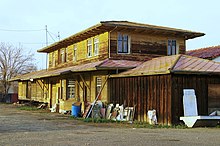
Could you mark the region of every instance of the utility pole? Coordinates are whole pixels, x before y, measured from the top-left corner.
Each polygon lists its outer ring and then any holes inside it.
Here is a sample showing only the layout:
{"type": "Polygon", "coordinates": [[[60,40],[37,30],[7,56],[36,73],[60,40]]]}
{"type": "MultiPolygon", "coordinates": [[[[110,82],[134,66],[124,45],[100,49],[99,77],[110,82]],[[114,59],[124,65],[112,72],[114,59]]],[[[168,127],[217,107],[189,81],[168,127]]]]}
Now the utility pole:
{"type": "MultiPolygon", "coordinates": [[[[48,34],[47,25],[45,25],[46,37],[46,48],[48,45],[48,34]]],[[[48,52],[46,55],[46,71],[48,67],[48,52]]]]}
{"type": "Polygon", "coordinates": [[[46,37],[46,46],[48,46],[48,34],[47,25],[45,25],[46,37]]]}
{"type": "Polygon", "coordinates": [[[58,37],[57,35],[59,42],[60,40],[60,32],[58,32],[58,37]]]}

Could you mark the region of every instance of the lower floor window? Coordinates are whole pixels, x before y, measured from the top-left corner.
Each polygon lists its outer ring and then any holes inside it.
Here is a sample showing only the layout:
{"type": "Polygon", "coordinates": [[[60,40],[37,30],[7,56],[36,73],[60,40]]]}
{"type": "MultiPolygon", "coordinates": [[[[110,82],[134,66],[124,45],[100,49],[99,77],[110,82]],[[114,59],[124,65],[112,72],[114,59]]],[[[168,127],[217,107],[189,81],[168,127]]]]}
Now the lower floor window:
{"type": "MultiPolygon", "coordinates": [[[[101,89],[102,81],[101,77],[97,77],[96,80],[96,97],[98,95],[101,89]]],[[[99,99],[101,99],[101,95],[100,94],[99,99]]]]}
{"type": "Polygon", "coordinates": [[[76,94],[76,89],[75,80],[71,79],[69,81],[68,79],[67,88],[67,99],[71,98],[75,98],[76,94]]]}

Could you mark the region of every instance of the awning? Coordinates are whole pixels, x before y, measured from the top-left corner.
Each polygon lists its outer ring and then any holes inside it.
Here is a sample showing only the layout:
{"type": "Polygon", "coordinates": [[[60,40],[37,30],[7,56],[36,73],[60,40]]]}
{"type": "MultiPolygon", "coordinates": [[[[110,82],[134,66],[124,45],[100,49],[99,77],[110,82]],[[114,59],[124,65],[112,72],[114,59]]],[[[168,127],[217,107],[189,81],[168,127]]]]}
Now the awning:
{"type": "Polygon", "coordinates": [[[94,62],[83,64],[72,66],[67,67],[63,68],[47,70],[42,70],[34,72],[29,73],[22,75],[17,76],[11,79],[10,81],[26,80],[35,79],[46,78],[58,76],[62,74],[75,73],[82,72],[86,72],[102,70],[126,69],[130,69],[136,67],[142,63],[143,62],[138,61],[120,60],[115,60],[105,59],[105,60],[94,62]]]}

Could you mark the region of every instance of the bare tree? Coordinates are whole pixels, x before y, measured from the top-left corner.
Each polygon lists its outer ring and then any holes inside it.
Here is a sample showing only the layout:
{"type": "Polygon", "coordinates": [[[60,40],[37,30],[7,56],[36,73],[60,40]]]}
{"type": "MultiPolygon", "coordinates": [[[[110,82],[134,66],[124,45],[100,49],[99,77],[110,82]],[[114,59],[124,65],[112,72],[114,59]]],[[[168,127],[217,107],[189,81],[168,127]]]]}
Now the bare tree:
{"type": "Polygon", "coordinates": [[[9,80],[13,77],[18,76],[16,75],[28,73],[34,71],[36,71],[36,65],[32,62],[34,61],[33,54],[29,53],[25,53],[23,49],[15,47],[9,44],[4,43],[0,43],[0,83],[3,89],[3,94],[6,95],[7,95],[10,87],[10,83],[9,80]]]}

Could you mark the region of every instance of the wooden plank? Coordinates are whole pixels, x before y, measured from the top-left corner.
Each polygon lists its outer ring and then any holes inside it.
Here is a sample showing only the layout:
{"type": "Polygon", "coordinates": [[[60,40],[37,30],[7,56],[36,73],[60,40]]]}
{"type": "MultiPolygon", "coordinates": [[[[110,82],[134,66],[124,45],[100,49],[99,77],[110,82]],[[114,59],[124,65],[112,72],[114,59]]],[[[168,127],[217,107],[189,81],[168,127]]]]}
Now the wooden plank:
{"type": "Polygon", "coordinates": [[[167,124],[168,123],[167,118],[168,120],[167,116],[168,118],[168,111],[167,108],[168,110],[167,104],[168,106],[168,101],[167,103],[168,99],[167,101],[168,95],[168,88],[167,84],[168,86],[167,81],[168,83],[167,78],[164,82],[165,85],[164,96],[165,94],[164,99],[164,113],[165,119],[164,124],[167,124]]]}
{"type": "Polygon", "coordinates": [[[160,90],[161,92],[160,85],[160,75],[156,76],[156,110],[158,114],[160,110],[159,111],[160,107],[160,90]]]}
{"type": "Polygon", "coordinates": [[[140,90],[141,94],[140,92],[141,104],[141,119],[144,123],[144,78],[142,77],[140,77],[141,85],[140,90]]]}
{"type": "Polygon", "coordinates": [[[158,122],[159,122],[163,123],[164,121],[164,114],[163,103],[164,99],[163,101],[164,95],[164,89],[163,85],[164,81],[164,76],[163,75],[161,76],[160,77],[159,87],[160,91],[160,95],[159,100],[160,98],[159,103],[159,107],[158,114],[159,112],[158,118],[158,122]]]}
{"type": "Polygon", "coordinates": [[[147,110],[151,110],[152,108],[152,103],[151,99],[153,98],[151,98],[152,88],[151,79],[149,75],[148,78],[148,87],[150,87],[146,90],[148,90],[148,93],[147,98],[148,96],[147,100],[148,106],[147,105],[147,110]]]}
{"type": "Polygon", "coordinates": [[[139,120],[138,119],[138,110],[137,112],[138,108],[137,97],[136,93],[138,92],[136,92],[137,90],[136,84],[137,86],[136,78],[133,78],[133,89],[132,87],[133,91],[133,104],[137,105],[136,108],[135,119],[139,120]]]}
{"type": "Polygon", "coordinates": [[[171,103],[172,105],[171,100],[171,77],[169,74],[168,78],[167,82],[168,80],[167,84],[168,82],[168,96],[167,94],[168,98],[167,96],[168,102],[167,100],[167,105],[168,111],[167,109],[168,113],[168,123],[166,124],[171,124],[172,122],[172,114],[171,103]]]}
{"type": "Polygon", "coordinates": [[[148,89],[147,82],[147,77],[143,77],[144,82],[143,83],[144,87],[143,85],[143,103],[144,107],[143,105],[144,115],[144,121],[147,121],[147,93],[148,95],[147,91],[148,93],[147,87],[148,89]]]}
{"type": "Polygon", "coordinates": [[[80,73],[79,75],[81,79],[84,84],[89,90],[91,93],[91,88],[90,87],[86,82],[80,73]]]}

